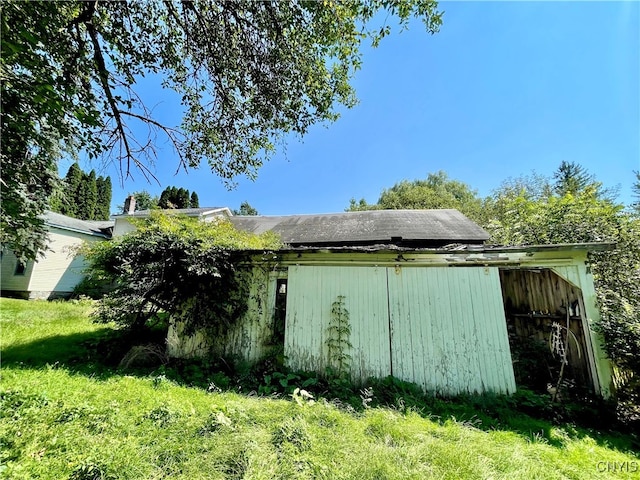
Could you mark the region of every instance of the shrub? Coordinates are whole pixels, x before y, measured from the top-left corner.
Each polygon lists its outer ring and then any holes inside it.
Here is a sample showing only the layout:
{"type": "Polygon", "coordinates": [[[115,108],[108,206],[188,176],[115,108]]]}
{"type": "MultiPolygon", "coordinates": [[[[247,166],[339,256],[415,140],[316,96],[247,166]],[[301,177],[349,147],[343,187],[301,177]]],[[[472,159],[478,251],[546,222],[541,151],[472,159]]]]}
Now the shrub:
{"type": "Polygon", "coordinates": [[[189,332],[206,326],[219,333],[232,324],[246,309],[246,294],[239,263],[245,258],[241,251],[278,249],[281,244],[273,234],[254,235],[236,230],[229,221],[202,222],[196,219],[167,215],[157,212],[147,219],[136,222],[137,230],[108,242],[99,242],[85,246],[82,252],[89,262],[90,281],[111,283],[115,287],[100,302],[93,318],[100,322],[112,322],[137,330],[146,324],[161,320],[164,313],[176,320],[183,321],[189,332]]]}

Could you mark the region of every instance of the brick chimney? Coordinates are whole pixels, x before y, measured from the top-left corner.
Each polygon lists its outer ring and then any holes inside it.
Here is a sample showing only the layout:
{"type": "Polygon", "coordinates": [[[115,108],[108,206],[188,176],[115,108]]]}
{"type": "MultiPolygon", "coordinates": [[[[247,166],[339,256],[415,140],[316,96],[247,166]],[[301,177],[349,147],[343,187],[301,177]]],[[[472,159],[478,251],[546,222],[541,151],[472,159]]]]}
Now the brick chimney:
{"type": "Polygon", "coordinates": [[[124,211],[123,213],[131,215],[135,212],[136,201],[134,196],[130,194],[125,200],[124,207],[124,211]]]}

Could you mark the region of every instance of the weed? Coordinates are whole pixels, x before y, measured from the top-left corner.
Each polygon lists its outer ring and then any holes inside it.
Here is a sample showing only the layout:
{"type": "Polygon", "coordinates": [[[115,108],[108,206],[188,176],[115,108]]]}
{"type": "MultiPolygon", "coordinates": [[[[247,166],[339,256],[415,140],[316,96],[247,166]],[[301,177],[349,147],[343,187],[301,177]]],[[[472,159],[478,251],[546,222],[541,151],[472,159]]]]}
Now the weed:
{"type": "Polygon", "coordinates": [[[66,423],[87,417],[87,407],[83,406],[75,406],[73,407],[64,409],[60,413],[55,420],[55,422],[60,423],[66,423]]]}
{"type": "Polygon", "coordinates": [[[112,475],[109,475],[106,468],[103,464],[87,461],[75,467],[70,476],[69,475],[69,480],[110,480],[116,478],[112,475]]]}
{"type": "Polygon", "coordinates": [[[339,295],[331,306],[331,314],[325,342],[328,354],[328,366],[335,371],[335,376],[340,377],[348,373],[351,357],[349,353],[352,347],[350,340],[351,328],[350,324],[349,313],[345,306],[345,296],[339,295]]]}
{"type": "Polygon", "coordinates": [[[133,367],[152,367],[166,364],[168,359],[167,359],[164,347],[156,344],[134,345],[126,354],[119,363],[119,367],[125,369],[129,369],[133,367]]]}
{"type": "Polygon", "coordinates": [[[297,384],[302,380],[298,374],[290,372],[282,372],[277,371],[264,376],[264,381],[258,388],[258,393],[261,395],[270,395],[276,393],[285,392],[295,389],[297,384]]]}
{"type": "Polygon", "coordinates": [[[369,408],[374,396],[374,392],[372,387],[367,387],[360,390],[360,397],[362,402],[362,406],[365,408],[369,408]]]}
{"type": "Polygon", "coordinates": [[[305,451],[311,447],[311,440],[306,422],[303,417],[295,416],[294,417],[286,419],[280,427],[276,429],[273,435],[273,443],[276,447],[281,448],[287,443],[293,446],[299,451],[305,451]]]}
{"type": "Polygon", "coordinates": [[[233,430],[233,423],[231,419],[222,411],[217,411],[209,417],[204,426],[199,429],[199,435],[207,435],[212,434],[222,429],[228,429],[233,430]]]}
{"type": "Polygon", "coordinates": [[[161,387],[162,385],[166,384],[168,380],[166,376],[162,374],[161,374],[152,378],[152,382],[153,388],[157,389],[161,387]]]}
{"type": "Polygon", "coordinates": [[[159,427],[164,427],[175,421],[179,416],[179,414],[165,406],[161,406],[151,410],[144,415],[142,419],[149,420],[159,427]]]}
{"type": "Polygon", "coordinates": [[[0,418],[10,418],[17,419],[21,414],[30,409],[37,410],[46,407],[49,403],[48,399],[44,395],[38,394],[33,394],[25,393],[19,390],[6,390],[4,391],[0,391],[0,418]]]}
{"type": "Polygon", "coordinates": [[[220,392],[229,388],[231,384],[231,378],[225,374],[221,372],[213,372],[209,377],[209,384],[208,391],[215,391],[220,392]]]}

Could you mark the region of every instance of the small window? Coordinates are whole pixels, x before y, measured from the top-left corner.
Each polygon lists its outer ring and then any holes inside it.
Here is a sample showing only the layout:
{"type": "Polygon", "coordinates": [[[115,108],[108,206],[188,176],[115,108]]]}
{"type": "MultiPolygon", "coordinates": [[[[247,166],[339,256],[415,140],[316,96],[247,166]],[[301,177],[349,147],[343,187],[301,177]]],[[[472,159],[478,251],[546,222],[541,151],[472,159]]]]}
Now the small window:
{"type": "Polygon", "coordinates": [[[18,261],[16,266],[15,273],[16,276],[20,276],[25,275],[26,267],[26,263],[22,262],[23,261],[18,261]]]}

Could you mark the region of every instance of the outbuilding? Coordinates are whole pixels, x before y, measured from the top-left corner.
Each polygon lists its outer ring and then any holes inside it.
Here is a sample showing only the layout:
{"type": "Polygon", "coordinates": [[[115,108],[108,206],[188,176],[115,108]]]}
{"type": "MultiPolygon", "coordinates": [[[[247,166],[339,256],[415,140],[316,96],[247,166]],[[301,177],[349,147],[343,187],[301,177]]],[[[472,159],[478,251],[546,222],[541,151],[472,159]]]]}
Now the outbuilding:
{"type": "Polygon", "coordinates": [[[276,217],[229,217],[237,228],[257,233],[269,230],[279,233],[288,248],[273,253],[247,252],[250,259],[244,266],[250,287],[247,314],[223,337],[210,338],[201,331],[188,336],[180,323],[171,325],[168,337],[169,355],[180,357],[211,355],[237,357],[253,362],[280,350],[290,368],[304,370],[346,369],[354,381],[391,376],[419,384],[424,390],[442,395],[491,392],[512,394],[518,386],[540,383],[539,388],[554,387],[561,382],[601,396],[610,396],[611,370],[592,325],[599,319],[592,276],[588,267],[588,252],[612,247],[606,244],[584,244],[507,247],[483,245],[489,234],[455,210],[384,210],[318,215],[299,215],[276,217]]]}

